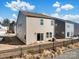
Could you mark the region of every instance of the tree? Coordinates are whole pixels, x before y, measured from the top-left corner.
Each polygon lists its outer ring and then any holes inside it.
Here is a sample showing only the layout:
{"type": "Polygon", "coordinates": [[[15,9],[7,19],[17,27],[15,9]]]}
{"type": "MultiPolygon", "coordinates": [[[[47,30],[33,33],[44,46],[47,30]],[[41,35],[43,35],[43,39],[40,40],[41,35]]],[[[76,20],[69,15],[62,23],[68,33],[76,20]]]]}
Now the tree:
{"type": "Polygon", "coordinates": [[[3,20],[2,25],[5,26],[9,26],[10,24],[10,20],[7,18],[3,20]]]}
{"type": "Polygon", "coordinates": [[[9,24],[16,25],[16,22],[15,21],[11,21],[13,22],[9,24]]]}

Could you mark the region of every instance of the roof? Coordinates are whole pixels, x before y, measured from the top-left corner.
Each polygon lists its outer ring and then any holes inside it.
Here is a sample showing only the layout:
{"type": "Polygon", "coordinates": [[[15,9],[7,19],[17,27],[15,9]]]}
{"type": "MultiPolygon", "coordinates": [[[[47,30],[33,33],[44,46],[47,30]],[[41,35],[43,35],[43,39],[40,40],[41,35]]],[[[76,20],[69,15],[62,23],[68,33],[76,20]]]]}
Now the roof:
{"type": "Polygon", "coordinates": [[[64,21],[66,22],[73,23],[74,25],[75,22],[67,20],[64,21]]]}
{"type": "Polygon", "coordinates": [[[72,23],[77,23],[72,21],[71,21],[58,18],[49,16],[47,15],[36,13],[24,11],[18,11],[20,12],[24,15],[29,17],[33,17],[42,18],[50,19],[62,21],[72,23]]]}
{"type": "Polygon", "coordinates": [[[63,19],[58,18],[46,15],[37,13],[30,12],[24,11],[19,11],[24,15],[29,17],[33,17],[42,18],[46,18],[55,20],[59,20],[64,21],[63,19]]]}
{"type": "Polygon", "coordinates": [[[43,18],[45,18],[52,19],[53,17],[42,14],[35,13],[23,11],[19,11],[26,16],[31,17],[43,18]]]}
{"type": "Polygon", "coordinates": [[[66,20],[58,18],[54,18],[54,20],[66,22],[64,21],[66,20]]]}

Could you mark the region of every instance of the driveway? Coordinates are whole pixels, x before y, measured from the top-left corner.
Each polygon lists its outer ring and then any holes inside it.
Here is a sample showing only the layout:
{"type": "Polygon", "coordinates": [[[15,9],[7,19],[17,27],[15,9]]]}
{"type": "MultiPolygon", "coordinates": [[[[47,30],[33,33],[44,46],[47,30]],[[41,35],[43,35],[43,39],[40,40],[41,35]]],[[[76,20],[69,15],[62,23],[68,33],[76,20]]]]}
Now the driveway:
{"type": "Polygon", "coordinates": [[[73,49],[72,51],[64,53],[64,54],[57,56],[53,58],[50,59],[79,59],[79,49],[73,49]]]}

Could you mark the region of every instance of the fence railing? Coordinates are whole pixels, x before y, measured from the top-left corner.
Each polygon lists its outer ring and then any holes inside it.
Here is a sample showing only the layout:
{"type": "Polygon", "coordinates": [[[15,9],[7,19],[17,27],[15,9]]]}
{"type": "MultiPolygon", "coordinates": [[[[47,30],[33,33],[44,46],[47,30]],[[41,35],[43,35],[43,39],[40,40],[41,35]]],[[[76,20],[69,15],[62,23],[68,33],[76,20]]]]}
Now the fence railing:
{"type": "Polygon", "coordinates": [[[79,40],[67,40],[69,41],[58,42],[54,42],[54,45],[53,44],[53,42],[44,44],[33,45],[27,46],[21,46],[17,48],[13,49],[4,50],[0,51],[0,59],[2,58],[11,57],[18,56],[22,56],[22,54],[26,53],[28,51],[39,51],[39,48],[41,52],[42,49],[50,49],[54,47],[52,46],[57,47],[70,45],[68,44],[72,44],[72,42],[75,43],[79,41],[79,40]]]}

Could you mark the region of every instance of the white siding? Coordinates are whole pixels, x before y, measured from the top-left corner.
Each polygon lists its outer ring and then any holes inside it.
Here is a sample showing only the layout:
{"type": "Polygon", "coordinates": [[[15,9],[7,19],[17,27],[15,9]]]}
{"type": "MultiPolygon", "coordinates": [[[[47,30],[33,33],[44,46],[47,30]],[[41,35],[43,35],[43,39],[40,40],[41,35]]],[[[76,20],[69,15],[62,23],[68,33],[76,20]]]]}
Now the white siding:
{"type": "MultiPolygon", "coordinates": [[[[52,39],[50,38],[46,38],[46,32],[52,32],[53,36],[52,37],[53,39],[54,35],[54,26],[55,25],[51,26],[51,20],[49,19],[43,19],[44,21],[44,25],[40,25],[40,22],[41,18],[27,17],[26,16],[27,22],[26,20],[27,24],[27,27],[26,25],[27,29],[27,42],[26,40],[27,44],[33,43],[37,41],[37,33],[44,33],[44,40],[52,39]]],[[[53,19],[53,21],[54,21],[54,20],[53,19]]]]}
{"type": "Polygon", "coordinates": [[[24,37],[26,33],[26,16],[25,16],[20,12],[18,16],[17,23],[16,27],[17,25],[16,29],[16,33],[18,38],[25,43],[26,43],[26,39],[25,41],[24,37]]]}
{"type": "Polygon", "coordinates": [[[65,38],[71,38],[74,34],[74,24],[72,23],[66,22],[65,25],[65,38]],[[69,37],[67,36],[67,32],[69,32],[69,37]]]}

